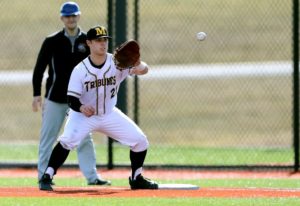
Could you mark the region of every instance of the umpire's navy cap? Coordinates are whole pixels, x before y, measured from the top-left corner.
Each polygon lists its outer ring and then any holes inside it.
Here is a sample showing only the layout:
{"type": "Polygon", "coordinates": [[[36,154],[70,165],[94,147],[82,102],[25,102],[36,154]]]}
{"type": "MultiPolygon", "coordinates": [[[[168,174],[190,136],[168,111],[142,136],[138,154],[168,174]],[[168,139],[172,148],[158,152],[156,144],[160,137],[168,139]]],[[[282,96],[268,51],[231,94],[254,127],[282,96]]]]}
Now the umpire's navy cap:
{"type": "Polygon", "coordinates": [[[62,4],[60,12],[61,16],[70,16],[74,15],[76,16],[81,14],[80,9],[77,3],[70,1],[69,1],[62,4]]]}
{"type": "Polygon", "coordinates": [[[87,39],[90,40],[101,38],[111,38],[108,34],[107,29],[105,27],[101,26],[96,26],[92,28],[87,32],[87,39]]]}

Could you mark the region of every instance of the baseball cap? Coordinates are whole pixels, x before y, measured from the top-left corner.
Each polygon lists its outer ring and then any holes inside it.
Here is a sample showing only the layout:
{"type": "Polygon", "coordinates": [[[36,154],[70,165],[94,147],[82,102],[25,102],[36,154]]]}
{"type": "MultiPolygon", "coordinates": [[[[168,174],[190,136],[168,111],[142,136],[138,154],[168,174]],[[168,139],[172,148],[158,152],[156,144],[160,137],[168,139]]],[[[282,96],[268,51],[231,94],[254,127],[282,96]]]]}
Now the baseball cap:
{"type": "Polygon", "coordinates": [[[80,9],[77,3],[70,1],[63,3],[60,10],[61,17],[62,16],[68,16],[77,15],[81,14],[80,9]]]}
{"type": "Polygon", "coordinates": [[[87,39],[90,40],[101,38],[111,38],[108,34],[108,33],[105,27],[101,26],[96,26],[92,28],[87,32],[87,39]]]}

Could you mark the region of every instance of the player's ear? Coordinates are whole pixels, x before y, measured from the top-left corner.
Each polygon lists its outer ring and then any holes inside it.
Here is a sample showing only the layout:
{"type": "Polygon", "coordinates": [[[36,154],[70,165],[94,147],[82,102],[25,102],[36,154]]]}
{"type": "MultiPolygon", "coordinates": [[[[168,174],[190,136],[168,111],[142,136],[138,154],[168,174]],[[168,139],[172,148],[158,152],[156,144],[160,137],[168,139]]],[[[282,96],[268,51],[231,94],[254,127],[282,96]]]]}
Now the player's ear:
{"type": "Polygon", "coordinates": [[[87,38],[86,43],[89,47],[91,44],[91,40],[88,40],[87,38]]]}

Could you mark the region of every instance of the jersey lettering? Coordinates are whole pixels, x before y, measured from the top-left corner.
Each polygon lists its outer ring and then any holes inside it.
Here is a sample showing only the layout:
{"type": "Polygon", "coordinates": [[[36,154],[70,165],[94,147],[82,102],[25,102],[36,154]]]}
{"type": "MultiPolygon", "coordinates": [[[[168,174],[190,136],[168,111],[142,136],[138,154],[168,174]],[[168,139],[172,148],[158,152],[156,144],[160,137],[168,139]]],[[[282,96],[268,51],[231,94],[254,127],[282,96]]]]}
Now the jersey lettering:
{"type": "Polygon", "coordinates": [[[94,81],[88,81],[84,82],[85,88],[87,92],[91,89],[95,89],[93,88],[109,85],[115,85],[116,83],[116,76],[112,76],[112,77],[102,79],[98,79],[94,81]]]}

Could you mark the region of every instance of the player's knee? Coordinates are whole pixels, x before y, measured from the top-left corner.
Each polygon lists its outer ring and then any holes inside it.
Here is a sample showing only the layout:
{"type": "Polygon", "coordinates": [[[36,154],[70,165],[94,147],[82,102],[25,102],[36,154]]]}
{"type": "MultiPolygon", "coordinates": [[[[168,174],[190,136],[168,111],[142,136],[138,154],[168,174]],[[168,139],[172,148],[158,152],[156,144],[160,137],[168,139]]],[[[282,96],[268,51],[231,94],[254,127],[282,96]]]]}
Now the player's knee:
{"type": "Polygon", "coordinates": [[[66,139],[60,138],[59,141],[63,148],[68,149],[66,150],[71,150],[75,149],[78,145],[78,144],[77,142],[69,141],[64,140],[66,139]]]}
{"type": "Polygon", "coordinates": [[[131,148],[132,151],[136,152],[140,152],[148,149],[149,145],[149,143],[146,137],[142,138],[140,138],[136,145],[132,147],[131,148]]]}

